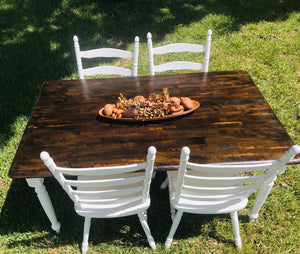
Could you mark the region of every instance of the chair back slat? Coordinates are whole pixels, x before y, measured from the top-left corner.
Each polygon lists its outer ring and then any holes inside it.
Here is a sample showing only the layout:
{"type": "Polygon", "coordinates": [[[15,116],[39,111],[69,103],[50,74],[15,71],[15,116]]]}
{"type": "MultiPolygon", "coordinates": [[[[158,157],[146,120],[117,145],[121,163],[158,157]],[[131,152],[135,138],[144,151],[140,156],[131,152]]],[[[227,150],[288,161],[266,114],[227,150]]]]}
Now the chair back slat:
{"type": "Polygon", "coordinates": [[[98,198],[99,196],[104,197],[123,196],[130,194],[137,193],[143,190],[143,186],[142,185],[140,186],[131,188],[123,189],[120,190],[118,189],[99,190],[95,191],[89,190],[81,190],[83,189],[77,190],[73,190],[71,191],[75,194],[73,195],[80,195],[83,197],[96,197],[98,198]]]}
{"type": "Polygon", "coordinates": [[[89,188],[99,187],[103,188],[104,187],[111,187],[124,185],[142,182],[145,180],[145,176],[144,174],[139,176],[133,177],[124,177],[114,178],[102,180],[93,180],[95,179],[87,180],[65,180],[65,184],[70,185],[76,187],[91,187],[89,188]]]}
{"type": "Polygon", "coordinates": [[[142,196],[143,186],[140,186],[140,187],[124,189],[116,190],[111,190],[99,192],[92,193],[88,191],[73,191],[74,196],[75,196],[78,203],[93,204],[99,204],[106,205],[104,204],[125,203],[131,201],[135,201],[139,200],[142,204],[142,196]]]}
{"type": "Polygon", "coordinates": [[[113,75],[117,73],[118,75],[127,76],[132,76],[133,71],[131,70],[120,67],[112,66],[98,66],[100,67],[95,67],[83,69],[83,75],[87,76],[100,75],[113,75]]]}
{"type": "Polygon", "coordinates": [[[155,72],[162,72],[170,70],[181,70],[185,69],[190,70],[202,70],[204,65],[202,63],[198,63],[185,61],[174,61],[176,62],[171,62],[159,65],[156,65],[154,68],[155,72]]]}
{"type": "Polygon", "coordinates": [[[88,206],[91,208],[97,206],[101,205],[102,206],[109,206],[113,208],[114,204],[116,206],[120,206],[124,204],[126,204],[130,202],[142,202],[142,199],[140,195],[132,196],[132,195],[128,197],[117,198],[113,198],[109,199],[110,198],[102,199],[86,199],[79,197],[78,198],[78,202],[83,205],[88,206]]]}
{"type": "Polygon", "coordinates": [[[202,195],[207,196],[211,195],[215,196],[220,195],[227,195],[243,193],[248,193],[248,191],[253,191],[257,186],[254,182],[254,184],[243,186],[245,185],[239,186],[235,186],[215,187],[200,187],[188,185],[183,185],[182,188],[182,193],[193,193],[196,195],[202,195]]]}
{"type": "Polygon", "coordinates": [[[183,198],[185,202],[192,202],[190,203],[197,202],[203,202],[207,201],[209,202],[214,201],[218,202],[218,201],[222,202],[227,201],[244,198],[243,197],[245,196],[245,193],[220,195],[203,195],[199,194],[195,196],[196,195],[187,194],[183,194],[182,192],[182,200],[183,198]]]}
{"type": "Polygon", "coordinates": [[[191,52],[200,53],[205,51],[206,47],[207,46],[201,45],[192,44],[184,43],[173,43],[175,44],[171,44],[154,48],[153,49],[153,54],[159,54],[172,53],[187,52],[191,52]]]}

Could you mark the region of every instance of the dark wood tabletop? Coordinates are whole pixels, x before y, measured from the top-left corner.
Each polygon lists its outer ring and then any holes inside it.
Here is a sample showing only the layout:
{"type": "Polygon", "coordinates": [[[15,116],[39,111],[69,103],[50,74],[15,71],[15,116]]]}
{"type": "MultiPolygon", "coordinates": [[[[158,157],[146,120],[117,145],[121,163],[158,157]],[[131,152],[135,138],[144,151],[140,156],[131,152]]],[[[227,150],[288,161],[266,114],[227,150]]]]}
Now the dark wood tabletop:
{"type": "MultiPolygon", "coordinates": [[[[147,148],[152,145],[158,149],[155,164],[155,170],[171,170],[176,169],[179,162],[180,151],[183,146],[188,146],[191,150],[190,161],[200,163],[241,162],[257,160],[275,160],[280,158],[294,143],[280,122],[247,72],[243,71],[227,71],[225,72],[216,72],[150,76],[85,80],[53,81],[44,83],[9,172],[9,177],[18,178],[48,177],[52,174],[43,164],[39,156],[40,152],[45,150],[53,157],[57,165],[68,167],[87,167],[117,165],[140,162],[145,160],[147,148]],[[142,95],[146,97],[152,92],[161,93],[164,87],[168,88],[170,96],[187,97],[200,102],[200,107],[192,113],[184,116],[160,121],[143,123],[107,121],[97,117],[98,111],[107,103],[115,103],[121,93],[127,98],[132,98],[137,95],[142,95]]],[[[299,155],[290,163],[300,163],[299,155]]]]}

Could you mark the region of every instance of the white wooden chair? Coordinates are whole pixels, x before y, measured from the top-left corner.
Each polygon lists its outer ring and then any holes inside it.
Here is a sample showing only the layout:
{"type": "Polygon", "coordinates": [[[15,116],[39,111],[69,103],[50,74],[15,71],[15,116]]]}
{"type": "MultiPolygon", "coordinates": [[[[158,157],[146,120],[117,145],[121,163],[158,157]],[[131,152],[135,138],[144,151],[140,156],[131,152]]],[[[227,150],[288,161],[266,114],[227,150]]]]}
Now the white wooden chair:
{"type": "Polygon", "coordinates": [[[82,253],[85,254],[88,248],[88,240],[91,221],[91,218],[112,218],[128,216],[137,214],[143,229],[147,237],[149,244],[153,250],[156,248],[155,242],[151,234],[147,221],[147,210],[150,205],[150,198],[149,191],[155,158],[156,150],[153,146],[148,148],[147,160],[142,163],[127,165],[106,167],[84,168],[66,168],[58,167],[46,151],[40,153],[40,157],[69,196],[74,203],[74,207],[77,214],[81,216],[85,217],[82,248],[82,253]]]}
{"type": "Polygon", "coordinates": [[[138,64],[139,42],[139,37],[137,36],[135,37],[134,52],[119,49],[109,48],[101,48],[89,50],[81,51],[79,44],[78,37],[75,35],[73,38],[75,51],[78,70],[80,79],[84,79],[84,76],[101,75],[111,75],[132,76],[136,77],[138,72],[138,64]],[[120,67],[112,66],[100,66],[89,68],[83,69],[82,58],[101,58],[99,57],[112,58],[110,57],[121,58],[133,58],[133,70],[120,67]]]}
{"type": "Polygon", "coordinates": [[[147,33],[148,55],[149,59],[150,71],[150,75],[155,75],[156,72],[162,72],[170,70],[203,70],[204,72],[208,72],[209,64],[210,53],[211,39],[212,31],[208,29],[207,36],[206,45],[202,45],[183,43],[177,43],[166,45],[159,47],[153,48],[152,41],[152,36],[150,32],[147,33]],[[198,53],[205,52],[205,58],[204,63],[200,63],[185,61],[177,61],[166,63],[159,65],[154,65],[154,55],[160,55],[170,53],[178,53],[180,52],[191,52],[198,53]]]}
{"type": "Polygon", "coordinates": [[[229,164],[198,164],[189,162],[189,157],[190,151],[188,147],[184,147],[181,152],[179,168],[179,172],[168,172],[170,197],[171,215],[173,222],[168,236],[165,243],[167,249],[170,247],[176,230],[180,222],[183,212],[198,214],[217,214],[230,213],[235,237],[235,243],[238,248],[241,248],[241,240],[239,232],[239,227],[237,211],[241,210],[247,206],[249,195],[259,189],[254,205],[249,214],[251,218],[257,218],[258,212],[268,195],[276,179],[278,174],[282,174],[285,171],[287,162],[291,160],[297,153],[300,153],[300,146],[294,145],[277,161],[258,162],[251,162],[240,164],[235,163],[229,164]]]}
{"type": "MultiPolygon", "coordinates": [[[[152,35],[149,31],[147,34],[148,54],[150,71],[150,75],[155,75],[155,72],[162,72],[170,70],[203,70],[204,72],[208,72],[210,55],[211,39],[212,31],[209,29],[207,33],[206,45],[201,45],[185,43],[178,43],[170,44],[154,48],[152,42],[152,35]],[[189,52],[200,53],[204,52],[205,54],[204,63],[191,62],[187,61],[175,61],[158,65],[154,65],[154,55],[161,55],[171,53],[179,53],[182,52],[189,52]]],[[[162,183],[160,187],[161,189],[165,189],[168,185],[168,177],[162,183]]]]}

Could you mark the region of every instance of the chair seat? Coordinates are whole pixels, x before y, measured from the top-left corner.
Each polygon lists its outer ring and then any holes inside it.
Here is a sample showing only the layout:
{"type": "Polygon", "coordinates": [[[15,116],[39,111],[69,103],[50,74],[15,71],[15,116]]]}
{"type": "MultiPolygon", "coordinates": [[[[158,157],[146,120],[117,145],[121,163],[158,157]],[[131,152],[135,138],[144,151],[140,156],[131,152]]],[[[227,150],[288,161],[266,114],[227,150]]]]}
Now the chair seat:
{"type": "Polygon", "coordinates": [[[212,201],[197,201],[191,202],[190,198],[187,200],[183,198],[180,198],[179,202],[175,202],[175,199],[171,200],[171,202],[175,209],[179,210],[183,210],[190,213],[201,214],[217,214],[230,213],[234,211],[238,211],[244,209],[246,206],[248,202],[248,198],[240,198],[232,200],[212,201]]]}
{"type": "Polygon", "coordinates": [[[86,216],[96,218],[108,218],[123,217],[133,215],[143,211],[145,211],[149,208],[150,204],[150,199],[149,199],[145,201],[147,202],[137,201],[129,202],[121,204],[118,203],[106,205],[97,205],[92,208],[88,205],[82,205],[80,206],[76,204],[74,205],[76,213],[81,216],[86,217],[86,216]]]}

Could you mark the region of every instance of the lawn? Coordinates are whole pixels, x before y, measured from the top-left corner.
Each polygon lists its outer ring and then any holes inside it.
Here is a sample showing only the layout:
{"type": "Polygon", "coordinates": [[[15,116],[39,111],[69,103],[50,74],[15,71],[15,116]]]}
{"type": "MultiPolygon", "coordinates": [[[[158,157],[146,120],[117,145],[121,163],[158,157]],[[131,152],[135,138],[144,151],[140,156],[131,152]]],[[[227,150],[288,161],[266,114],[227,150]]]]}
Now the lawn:
{"type": "MultiPolygon", "coordinates": [[[[65,0],[41,1],[16,1],[0,0],[0,159],[0,253],[79,253],[82,239],[83,219],[75,214],[71,202],[53,179],[46,179],[46,185],[55,208],[58,219],[62,224],[62,232],[57,235],[51,229],[50,224],[35,195],[33,189],[29,188],[24,180],[13,180],[8,177],[8,172],[42,83],[47,80],[74,79],[78,78],[72,38],[75,33],[79,38],[82,49],[109,46],[132,50],[134,37],[140,36],[139,75],[149,75],[146,38],[147,31],[152,33],[154,46],[162,45],[174,42],[205,43],[207,29],[213,30],[210,65],[209,71],[247,70],[296,144],[300,144],[300,23],[300,6],[297,0],[284,1],[274,0],[233,1],[209,0],[204,1],[114,0],[95,1],[90,0],[78,1],[65,0]]],[[[169,215],[168,190],[159,190],[160,183],[165,177],[164,172],[159,172],[152,185],[151,194],[152,202],[149,212],[149,225],[157,244],[157,253],[300,253],[299,165],[287,167],[286,172],[277,179],[269,197],[262,208],[258,219],[250,223],[247,216],[254,199],[250,199],[248,207],[239,214],[241,236],[243,246],[241,252],[235,248],[233,232],[229,215],[211,216],[184,216],[175,236],[172,247],[167,252],[163,245],[172,222],[169,215]]],[[[91,227],[89,253],[152,253],[136,216],[112,220],[95,220],[91,227]]],[[[129,62],[117,61],[112,63],[119,66],[127,66],[129,62]]],[[[195,55],[181,56],[202,61],[195,55]]]]}

